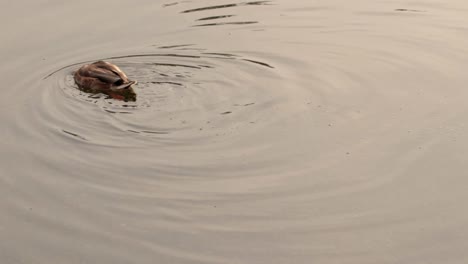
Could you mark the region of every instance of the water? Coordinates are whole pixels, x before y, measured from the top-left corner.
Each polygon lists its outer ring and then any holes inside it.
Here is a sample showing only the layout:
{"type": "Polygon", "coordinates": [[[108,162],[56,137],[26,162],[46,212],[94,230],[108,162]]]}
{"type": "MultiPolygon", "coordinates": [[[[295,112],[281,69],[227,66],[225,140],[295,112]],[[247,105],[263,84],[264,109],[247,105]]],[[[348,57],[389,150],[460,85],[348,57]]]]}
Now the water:
{"type": "Polygon", "coordinates": [[[41,0],[0,3],[2,42],[0,51],[2,84],[0,102],[0,263],[195,263],[465,263],[468,256],[466,193],[467,121],[468,3],[459,0],[383,1],[360,0],[356,1],[213,1],[76,1],[41,0]],[[82,64],[102,59],[115,63],[136,81],[137,102],[125,103],[77,91],[71,74],[82,64]]]}

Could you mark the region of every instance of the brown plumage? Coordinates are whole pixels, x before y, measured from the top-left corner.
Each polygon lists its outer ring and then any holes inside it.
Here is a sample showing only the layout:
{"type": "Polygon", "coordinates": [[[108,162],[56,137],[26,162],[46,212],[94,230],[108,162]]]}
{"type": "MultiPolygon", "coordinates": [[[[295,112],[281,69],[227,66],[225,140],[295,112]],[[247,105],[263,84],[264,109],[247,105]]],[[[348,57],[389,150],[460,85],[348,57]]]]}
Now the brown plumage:
{"type": "Polygon", "coordinates": [[[137,83],[136,81],[130,81],[126,75],[116,65],[102,61],[98,61],[91,64],[85,65],[75,72],[74,79],[79,88],[85,92],[106,94],[115,99],[127,101],[136,101],[136,95],[131,86],[137,83]]]}

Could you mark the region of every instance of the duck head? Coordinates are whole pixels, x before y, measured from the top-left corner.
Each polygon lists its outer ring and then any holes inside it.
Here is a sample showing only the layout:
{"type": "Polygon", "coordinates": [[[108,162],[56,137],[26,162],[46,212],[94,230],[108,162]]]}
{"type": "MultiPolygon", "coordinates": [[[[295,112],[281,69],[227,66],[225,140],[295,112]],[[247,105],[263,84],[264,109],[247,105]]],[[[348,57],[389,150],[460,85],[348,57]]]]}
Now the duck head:
{"type": "Polygon", "coordinates": [[[136,101],[136,94],[132,86],[133,85],[137,83],[136,81],[130,81],[129,83],[125,83],[119,84],[120,83],[115,83],[113,84],[115,85],[110,87],[109,91],[103,93],[107,94],[110,97],[117,100],[128,101],[136,101]]]}

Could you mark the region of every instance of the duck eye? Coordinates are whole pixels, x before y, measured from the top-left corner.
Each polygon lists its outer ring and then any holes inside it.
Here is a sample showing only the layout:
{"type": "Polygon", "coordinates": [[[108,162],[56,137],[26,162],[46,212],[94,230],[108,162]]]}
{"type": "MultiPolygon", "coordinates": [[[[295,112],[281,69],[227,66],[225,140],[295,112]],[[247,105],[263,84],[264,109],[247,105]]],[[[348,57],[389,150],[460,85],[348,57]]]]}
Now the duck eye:
{"type": "Polygon", "coordinates": [[[121,79],[117,81],[113,84],[118,85],[122,85],[123,83],[123,79],[122,81],[121,79]]]}

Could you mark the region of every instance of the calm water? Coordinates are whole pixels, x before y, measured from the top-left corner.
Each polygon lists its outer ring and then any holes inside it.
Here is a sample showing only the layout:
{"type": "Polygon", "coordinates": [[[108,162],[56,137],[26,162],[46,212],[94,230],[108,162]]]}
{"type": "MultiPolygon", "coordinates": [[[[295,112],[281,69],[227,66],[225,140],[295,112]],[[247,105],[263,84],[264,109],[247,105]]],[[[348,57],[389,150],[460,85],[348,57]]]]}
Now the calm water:
{"type": "Polygon", "coordinates": [[[420,0],[416,1],[332,0],[328,1],[284,0],[242,2],[217,0],[176,1],[60,1],[56,0],[4,1],[0,3],[1,50],[0,75],[2,79],[0,102],[0,262],[5,264],[30,263],[268,263],[373,264],[466,263],[468,256],[467,200],[468,152],[468,3],[464,0],[420,0]],[[71,75],[82,64],[102,59],[118,64],[130,78],[138,80],[136,102],[126,103],[78,92],[71,75]]]}

